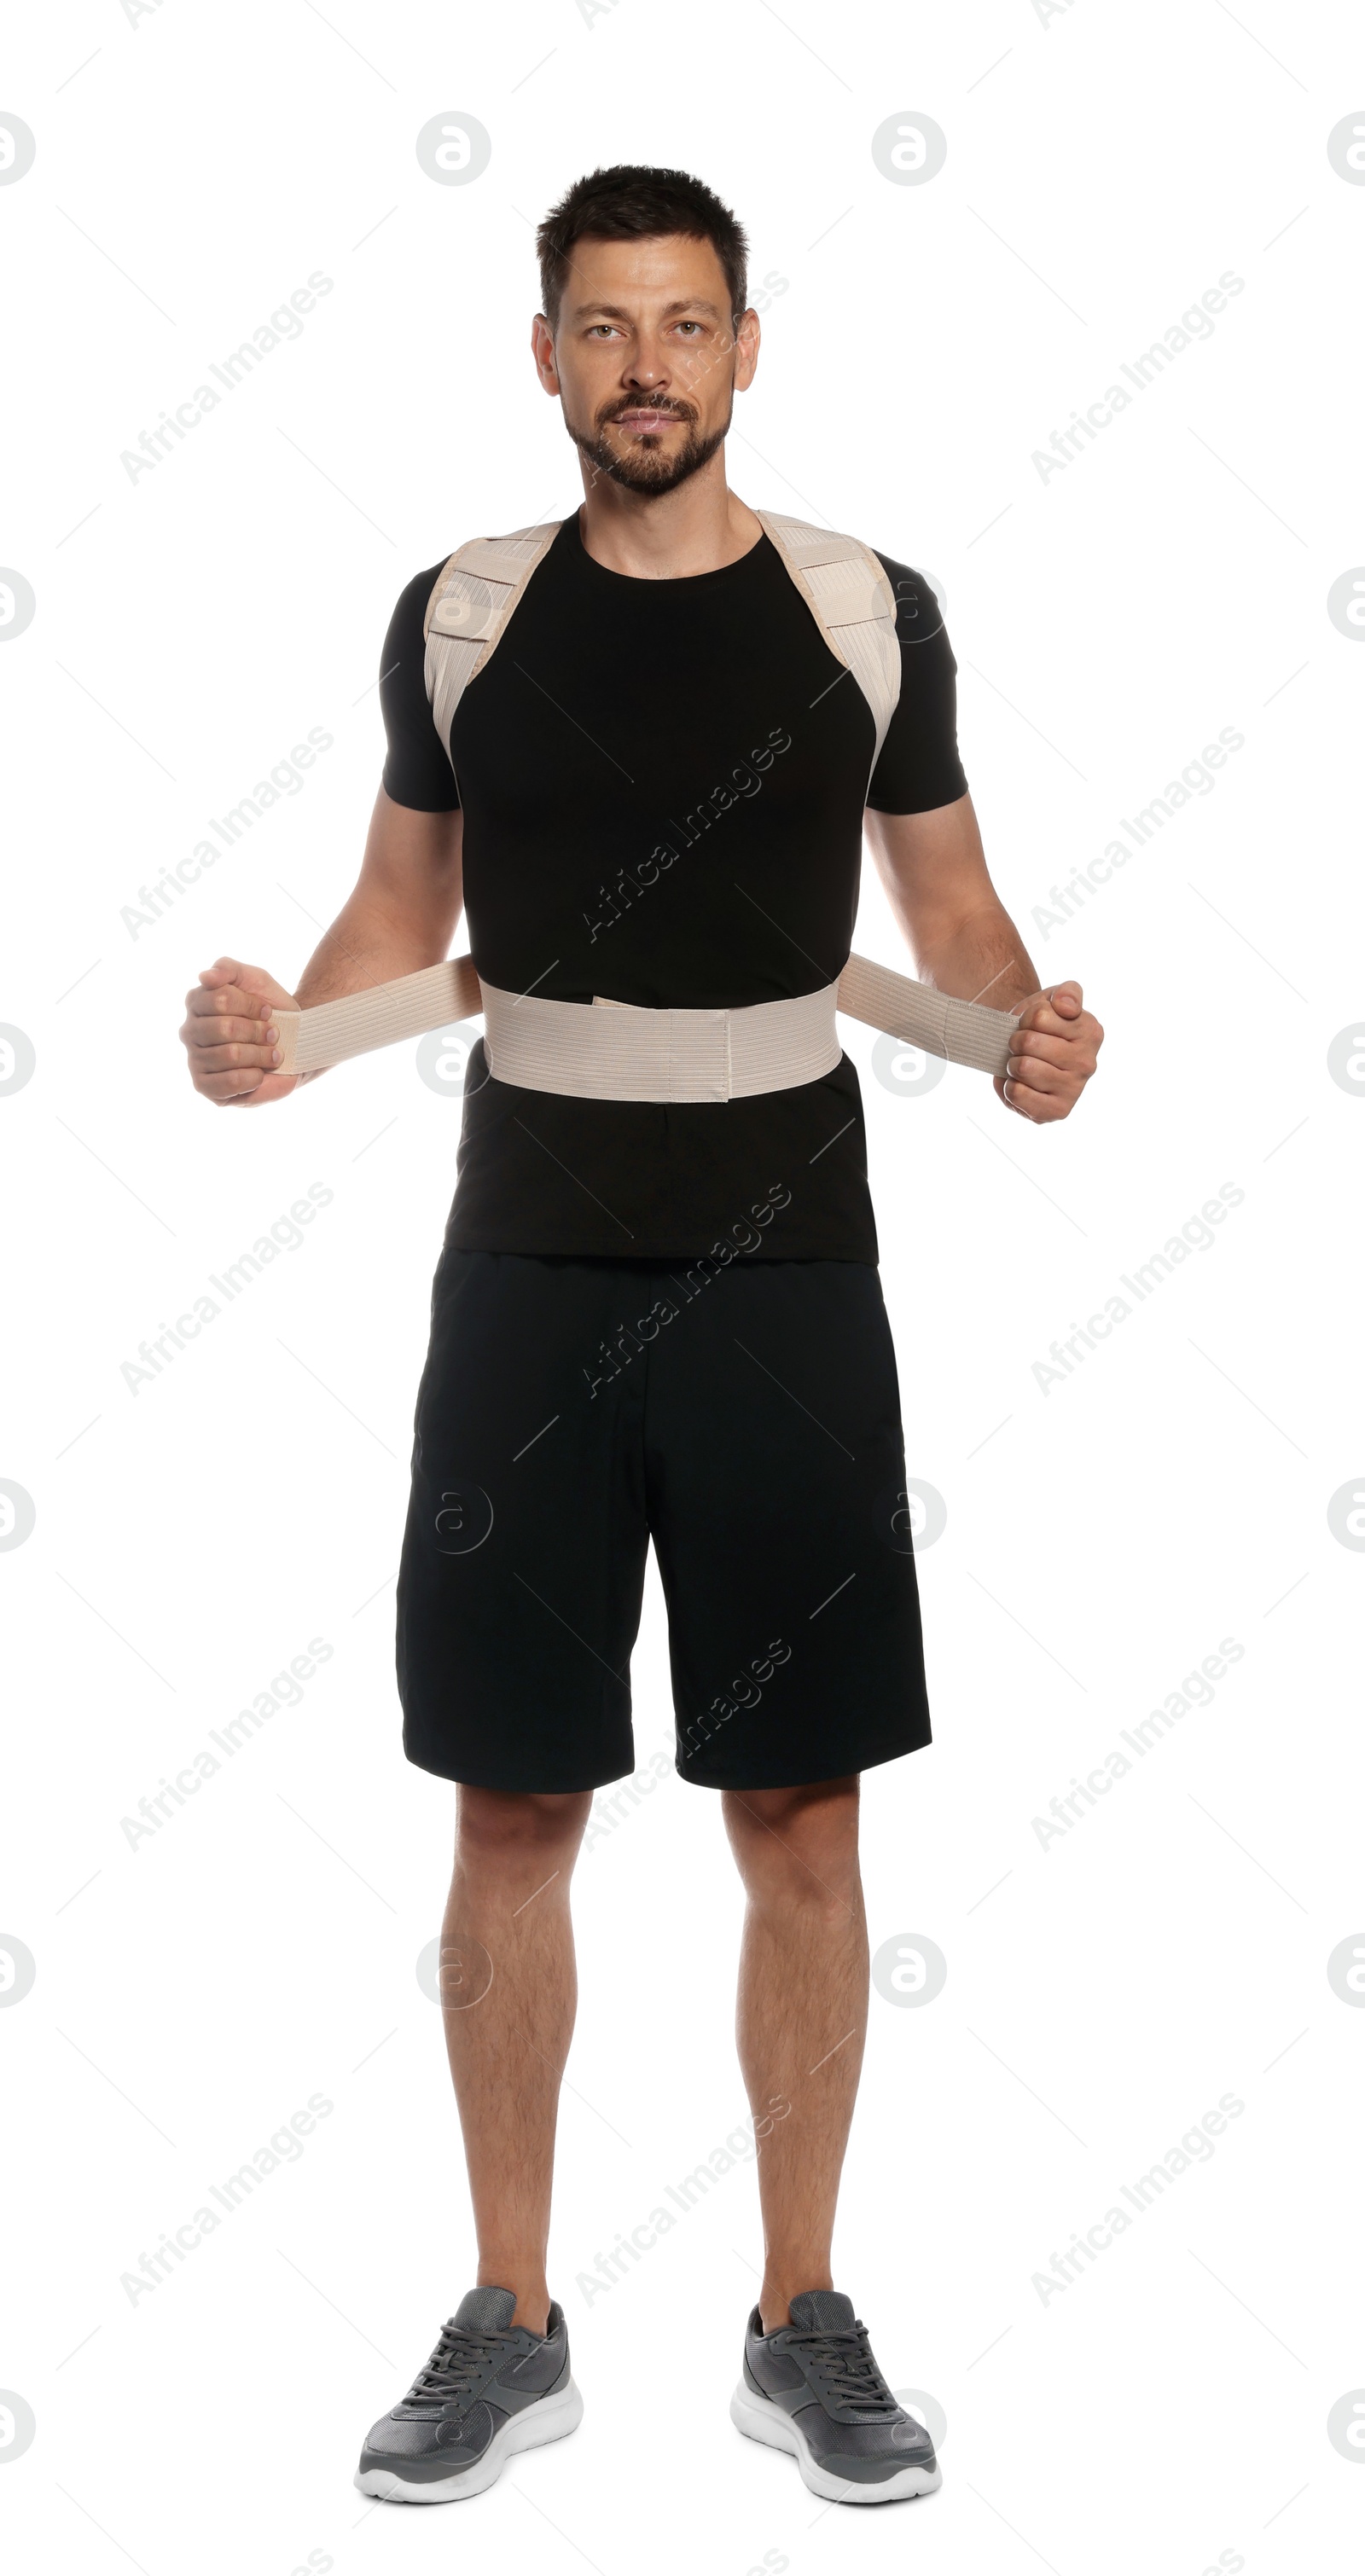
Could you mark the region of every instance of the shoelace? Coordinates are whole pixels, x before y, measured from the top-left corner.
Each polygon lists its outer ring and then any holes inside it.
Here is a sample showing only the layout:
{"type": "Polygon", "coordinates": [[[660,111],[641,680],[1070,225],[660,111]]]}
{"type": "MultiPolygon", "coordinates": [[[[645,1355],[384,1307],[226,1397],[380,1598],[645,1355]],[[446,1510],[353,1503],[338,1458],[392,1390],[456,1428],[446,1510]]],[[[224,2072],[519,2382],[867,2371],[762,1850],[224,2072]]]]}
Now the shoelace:
{"type": "Polygon", "coordinates": [[[884,2416],[898,2411],[898,2402],[887,2386],[871,2352],[867,2327],[859,2320],[851,2328],[793,2330],[788,2337],[788,2348],[800,2347],[823,2384],[821,2393],[827,2393],[837,2402],[851,2403],[867,2414],[884,2416]]]}
{"type": "Polygon", "coordinates": [[[498,2331],[448,2325],[443,2326],[438,2344],[408,2393],[405,2404],[432,2406],[452,2404],[457,2405],[472,2394],[477,2381],[492,2357],[501,2350],[514,2350],[510,2338],[498,2331]]]}

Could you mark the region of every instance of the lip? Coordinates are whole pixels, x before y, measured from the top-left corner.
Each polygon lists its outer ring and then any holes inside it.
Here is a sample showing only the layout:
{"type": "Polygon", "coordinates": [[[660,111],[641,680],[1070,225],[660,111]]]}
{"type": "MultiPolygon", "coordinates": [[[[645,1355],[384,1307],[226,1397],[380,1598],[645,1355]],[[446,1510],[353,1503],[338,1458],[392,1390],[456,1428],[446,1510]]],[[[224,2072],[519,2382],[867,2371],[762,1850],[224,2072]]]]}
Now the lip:
{"type": "Polygon", "coordinates": [[[657,411],[641,408],[617,416],[612,425],[625,429],[643,433],[681,424],[678,414],[668,411],[657,411]]]}

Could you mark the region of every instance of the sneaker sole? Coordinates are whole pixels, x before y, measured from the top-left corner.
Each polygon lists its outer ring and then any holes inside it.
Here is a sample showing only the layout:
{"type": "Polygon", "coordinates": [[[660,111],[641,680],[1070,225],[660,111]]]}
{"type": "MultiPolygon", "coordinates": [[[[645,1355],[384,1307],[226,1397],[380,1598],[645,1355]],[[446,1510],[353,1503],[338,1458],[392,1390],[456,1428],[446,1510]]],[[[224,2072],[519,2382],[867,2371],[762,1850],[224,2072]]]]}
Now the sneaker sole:
{"type": "Polygon", "coordinates": [[[481,2459],[471,2467],[437,2481],[416,2481],[385,2469],[357,2470],[353,2484],[363,2493],[385,2500],[416,2504],[434,2504],[460,2500],[482,2492],[495,2483],[510,2456],[564,2438],[576,2429],[584,2413],[581,2395],[571,2378],[563,2389],[508,2418],[493,2437],[481,2459]]]}
{"type": "Polygon", "coordinates": [[[828,2501],[867,2505],[913,2498],[937,2491],[942,2484],[942,2469],[907,2466],[875,2484],[841,2479],[817,2461],[799,2424],[781,2409],[757,2399],[742,2380],[731,2398],[730,2411],[732,2422],[746,2436],[795,2456],[803,2482],[810,2491],[828,2501]]]}

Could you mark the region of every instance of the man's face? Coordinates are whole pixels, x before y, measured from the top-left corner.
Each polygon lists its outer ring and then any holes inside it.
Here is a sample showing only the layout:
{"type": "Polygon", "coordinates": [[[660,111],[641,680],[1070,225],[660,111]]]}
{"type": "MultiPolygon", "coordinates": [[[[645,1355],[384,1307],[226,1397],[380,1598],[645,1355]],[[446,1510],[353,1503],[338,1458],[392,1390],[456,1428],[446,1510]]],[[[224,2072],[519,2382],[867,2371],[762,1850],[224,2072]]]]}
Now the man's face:
{"type": "Polygon", "coordinates": [[[557,330],[552,337],[543,315],[533,325],[533,347],[542,384],[561,398],[566,428],[590,466],[626,488],[650,497],[670,492],[710,460],[729,428],[733,393],[753,380],[760,328],[751,309],[733,330],[727,284],[719,257],[710,242],[669,235],[629,241],[581,239],[571,251],[557,330]]]}

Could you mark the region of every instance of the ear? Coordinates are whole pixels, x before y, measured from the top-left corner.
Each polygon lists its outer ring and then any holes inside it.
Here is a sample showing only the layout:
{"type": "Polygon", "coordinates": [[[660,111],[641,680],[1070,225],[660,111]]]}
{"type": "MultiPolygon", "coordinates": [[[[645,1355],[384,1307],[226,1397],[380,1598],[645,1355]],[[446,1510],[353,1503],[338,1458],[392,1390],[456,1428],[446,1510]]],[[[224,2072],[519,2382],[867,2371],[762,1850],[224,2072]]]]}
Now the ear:
{"type": "Polygon", "coordinates": [[[554,337],[547,319],[542,313],[537,313],[533,319],[531,333],[531,347],[538,375],[543,389],[552,396],[557,396],[561,390],[554,350],[554,337]]]}
{"type": "Polygon", "coordinates": [[[750,306],[741,317],[734,335],[735,358],[735,390],[746,391],[755,376],[761,340],[761,326],[757,312],[750,306]]]}

